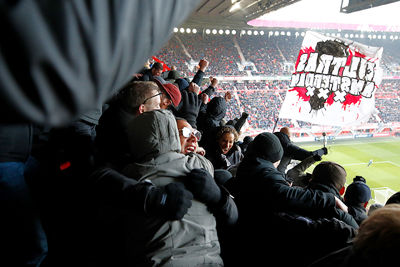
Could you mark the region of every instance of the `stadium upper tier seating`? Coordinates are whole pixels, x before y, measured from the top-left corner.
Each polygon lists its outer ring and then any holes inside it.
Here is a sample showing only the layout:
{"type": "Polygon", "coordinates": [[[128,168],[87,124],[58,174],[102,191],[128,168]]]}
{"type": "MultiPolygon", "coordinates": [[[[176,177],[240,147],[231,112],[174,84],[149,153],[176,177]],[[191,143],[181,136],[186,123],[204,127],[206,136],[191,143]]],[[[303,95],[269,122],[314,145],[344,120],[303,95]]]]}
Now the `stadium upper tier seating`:
{"type": "MultiPolygon", "coordinates": [[[[205,76],[234,76],[239,77],[266,76],[271,78],[264,81],[220,81],[217,95],[223,95],[226,90],[233,92],[234,96],[229,105],[226,119],[231,119],[240,116],[241,112],[247,112],[249,116],[248,121],[252,128],[272,129],[289,85],[289,80],[278,80],[277,77],[289,77],[292,72],[289,66],[296,61],[303,38],[299,36],[263,35],[264,36],[204,34],[202,33],[192,34],[175,33],[170,40],[156,55],[169,66],[175,66],[183,77],[192,77],[196,71],[196,62],[205,57],[210,63],[205,76]],[[243,68],[244,64],[251,67],[243,68]]],[[[371,117],[370,122],[400,122],[400,80],[395,78],[400,78],[400,53],[398,49],[398,41],[389,40],[364,38],[356,41],[373,46],[381,46],[385,48],[381,62],[384,74],[384,79],[376,93],[376,106],[379,112],[378,116],[371,117]]],[[[278,126],[292,126],[292,122],[288,120],[279,120],[278,126]]]]}

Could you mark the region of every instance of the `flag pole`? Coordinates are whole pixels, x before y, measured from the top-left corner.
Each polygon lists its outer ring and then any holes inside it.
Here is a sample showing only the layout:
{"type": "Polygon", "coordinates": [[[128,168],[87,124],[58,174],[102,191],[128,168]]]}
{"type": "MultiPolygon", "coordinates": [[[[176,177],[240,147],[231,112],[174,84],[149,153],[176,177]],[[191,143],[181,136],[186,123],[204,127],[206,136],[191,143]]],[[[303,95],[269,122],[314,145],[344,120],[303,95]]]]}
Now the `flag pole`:
{"type": "Polygon", "coordinates": [[[279,115],[278,115],[275,121],[274,126],[272,132],[273,133],[274,133],[279,119],[279,115]]]}

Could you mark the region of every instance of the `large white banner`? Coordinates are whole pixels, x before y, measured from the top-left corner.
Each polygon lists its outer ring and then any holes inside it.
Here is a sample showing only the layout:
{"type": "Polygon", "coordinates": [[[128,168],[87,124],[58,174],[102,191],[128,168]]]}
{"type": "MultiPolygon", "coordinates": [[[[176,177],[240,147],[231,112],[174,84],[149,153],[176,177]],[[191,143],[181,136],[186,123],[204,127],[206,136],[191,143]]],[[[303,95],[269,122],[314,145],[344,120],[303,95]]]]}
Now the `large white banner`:
{"type": "Polygon", "coordinates": [[[299,120],[322,125],[347,126],[356,125],[367,122],[371,115],[376,112],[375,103],[375,93],[382,79],[382,70],[379,66],[383,51],[383,47],[371,47],[346,39],[327,36],[314,32],[308,31],[305,36],[295,66],[295,71],[291,77],[290,85],[280,111],[279,117],[299,120]]]}

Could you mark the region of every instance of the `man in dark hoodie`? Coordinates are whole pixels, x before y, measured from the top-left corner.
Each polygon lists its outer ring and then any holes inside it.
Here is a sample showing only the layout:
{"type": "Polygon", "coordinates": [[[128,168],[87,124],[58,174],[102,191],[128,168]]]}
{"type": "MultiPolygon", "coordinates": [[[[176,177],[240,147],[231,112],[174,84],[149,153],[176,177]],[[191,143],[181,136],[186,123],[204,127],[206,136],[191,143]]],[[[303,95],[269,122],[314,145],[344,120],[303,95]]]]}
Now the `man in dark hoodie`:
{"type": "Polygon", "coordinates": [[[368,217],[366,207],[368,203],[371,198],[371,191],[369,187],[366,183],[366,180],[361,176],[356,176],[351,184],[347,186],[346,191],[344,198],[345,203],[349,208],[349,214],[351,214],[357,222],[359,225],[368,217]]]}

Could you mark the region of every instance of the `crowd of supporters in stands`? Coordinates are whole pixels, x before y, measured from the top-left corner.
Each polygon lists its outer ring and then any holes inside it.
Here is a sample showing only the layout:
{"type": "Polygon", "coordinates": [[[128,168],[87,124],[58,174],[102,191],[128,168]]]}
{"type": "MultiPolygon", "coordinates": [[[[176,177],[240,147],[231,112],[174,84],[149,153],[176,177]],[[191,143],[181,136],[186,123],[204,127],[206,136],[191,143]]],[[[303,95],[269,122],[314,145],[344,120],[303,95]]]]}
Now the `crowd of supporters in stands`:
{"type": "MultiPolygon", "coordinates": [[[[18,177],[29,184],[22,191],[30,190],[40,212],[31,220],[36,229],[21,229],[21,235],[31,235],[36,249],[31,264],[38,266],[209,266],[262,266],[268,263],[278,263],[283,266],[324,266],[328,263],[337,266],[358,266],[351,263],[360,262],[367,266],[387,265],[396,259],[399,242],[400,207],[394,199],[369,214],[367,206],[372,193],[364,177],[355,177],[349,187],[344,187],[349,178],[345,168],[336,162],[321,161],[328,152],[325,147],[309,152],[291,142],[293,121],[276,119],[290,81],[279,79],[256,81],[218,81],[217,76],[265,75],[273,77],[291,74],[282,62],[295,60],[294,37],[279,38],[204,36],[198,35],[176,35],[156,56],[174,69],[164,73],[162,64],[156,61],[136,74],[104,104],[98,117],[92,118],[89,111],[66,126],[49,128],[30,124],[18,129],[19,125],[0,125],[0,157],[5,164],[0,173],[11,180],[15,179],[13,155],[21,156],[18,177]],[[241,135],[245,123],[265,131],[254,137],[241,135]],[[242,60],[253,62],[256,69],[249,71],[238,70],[242,60]],[[13,142],[17,133],[26,135],[29,144],[13,142]],[[306,173],[307,168],[317,162],[313,173],[306,173]],[[296,167],[290,166],[292,159],[301,161],[296,167]],[[384,240],[374,241],[382,232],[384,240]],[[388,235],[383,226],[390,230],[388,235]]],[[[399,81],[385,80],[382,87],[385,92],[376,97],[382,122],[399,121],[399,81]]],[[[2,259],[27,262],[26,258],[16,259],[19,244],[13,243],[14,237],[10,234],[11,253],[2,259]]],[[[12,203],[6,212],[18,219],[12,203]]],[[[10,223],[4,229],[16,227],[10,223]]],[[[2,196],[5,203],[10,199],[2,196]]]]}
{"type": "MultiPolygon", "coordinates": [[[[224,35],[204,34],[200,33],[194,34],[185,34],[175,33],[170,40],[158,54],[162,58],[166,59],[167,63],[171,65],[176,65],[185,76],[193,76],[196,70],[188,64],[190,60],[196,62],[201,58],[212,59],[215,64],[210,68],[214,76],[239,76],[248,74],[244,71],[240,71],[238,65],[244,61],[248,61],[254,63],[256,69],[251,71],[251,75],[282,76],[291,74],[290,70],[286,69],[284,63],[294,63],[297,58],[303,38],[299,36],[290,35],[292,36],[242,35],[224,35]]],[[[385,76],[395,76],[400,74],[400,66],[399,62],[400,56],[397,42],[389,40],[377,39],[364,39],[356,41],[367,44],[371,46],[384,47],[384,51],[381,63],[385,76]]]]}
{"type": "MultiPolygon", "coordinates": [[[[213,64],[210,68],[210,73],[214,76],[233,76],[264,75],[272,78],[263,82],[247,81],[220,81],[219,86],[220,94],[217,89],[217,95],[223,95],[225,91],[231,91],[234,96],[227,109],[227,120],[231,119],[240,115],[241,112],[247,112],[249,116],[248,122],[251,128],[272,130],[275,125],[274,121],[276,120],[287,90],[289,86],[289,80],[279,80],[273,78],[280,76],[290,76],[292,70],[284,66],[285,62],[290,64],[296,61],[302,39],[294,36],[250,36],[246,35],[238,36],[214,35],[199,34],[175,34],[158,54],[161,59],[165,59],[167,64],[175,66],[183,76],[194,76],[195,69],[189,63],[202,58],[212,59],[213,64]],[[251,69],[250,73],[244,71],[240,71],[238,65],[243,61],[254,63],[255,69],[251,69]],[[264,103],[268,98],[268,106],[264,103]],[[241,59],[240,53],[244,56],[241,59]]],[[[384,79],[376,93],[376,107],[378,111],[378,117],[373,116],[368,122],[372,123],[400,122],[399,102],[400,98],[400,81],[395,79],[384,79]]],[[[381,63],[384,70],[384,75],[399,75],[400,71],[396,74],[396,64],[400,57],[394,42],[370,39],[370,45],[386,46],[381,63]]],[[[278,126],[294,126],[290,120],[279,119],[278,126]]],[[[303,122],[302,125],[311,125],[303,122]]]]}

